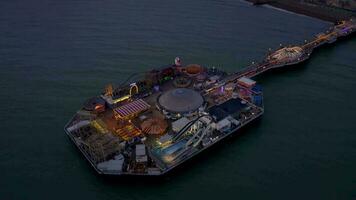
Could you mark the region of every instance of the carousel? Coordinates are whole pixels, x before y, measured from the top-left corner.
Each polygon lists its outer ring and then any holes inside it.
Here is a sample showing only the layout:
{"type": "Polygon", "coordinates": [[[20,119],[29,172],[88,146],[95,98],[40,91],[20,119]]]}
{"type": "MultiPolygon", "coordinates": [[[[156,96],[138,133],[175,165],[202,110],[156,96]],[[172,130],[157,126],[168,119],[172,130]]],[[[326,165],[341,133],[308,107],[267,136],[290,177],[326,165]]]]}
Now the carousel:
{"type": "Polygon", "coordinates": [[[185,67],[185,72],[188,76],[193,77],[194,77],[200,74],[204,71],[203,67],[197,64],[190,64],[185,67]]]}
{"type": "Polygon", "coordinates": [[[144,133],[148,135],[160,135],[164,134],[168,126],[167,122],[163,119],[161,118],[156,117],[145,120],[141,125],[141,129],[143,132],[144,133]]]}

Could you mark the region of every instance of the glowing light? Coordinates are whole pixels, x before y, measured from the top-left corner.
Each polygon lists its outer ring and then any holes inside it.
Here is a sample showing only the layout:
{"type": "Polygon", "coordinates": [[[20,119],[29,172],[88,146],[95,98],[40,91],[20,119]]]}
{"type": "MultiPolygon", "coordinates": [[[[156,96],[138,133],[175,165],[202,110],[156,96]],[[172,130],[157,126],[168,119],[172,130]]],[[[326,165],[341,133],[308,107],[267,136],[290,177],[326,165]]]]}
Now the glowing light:
{"type": "Polygon", "coordinates": [[[130,83],[130,89],[129,94],[131,98],[132,94],[132,90],[135,89],[136,91],[136,95],[139,91],[139,89],[136,83],[132,83],[131,85],[130,83]]]}
{"type": "Polygon", "coordinates": [[[126,95],[126,96],[121,97],[117,99],[113,99],[113,103],[117,103],[128,99],[130,98],[130,95],[126,95]]]}
{"type": "Polygon", "coordinates": [[[99,109],[103,108],[103,105],[96,105],[95,108],[95,110],[99,110],[99,109]]]}

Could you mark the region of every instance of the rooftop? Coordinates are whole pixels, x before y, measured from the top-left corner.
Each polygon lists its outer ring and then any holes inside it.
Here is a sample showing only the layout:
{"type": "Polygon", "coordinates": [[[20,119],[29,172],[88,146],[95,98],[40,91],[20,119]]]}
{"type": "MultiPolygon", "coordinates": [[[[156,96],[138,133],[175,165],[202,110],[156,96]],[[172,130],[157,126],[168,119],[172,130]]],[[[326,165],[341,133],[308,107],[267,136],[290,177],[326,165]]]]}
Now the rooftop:
{"type": "Polygon", "coordinates": [[[216,105],[214,106],[209,109],[209,113],[218,121],[219,121],[224,118],[231,114],[238,113],[246,107],[246,104],[242,103],[241,99],[231,99],[219,105],[216,105]]]}
{"type": "Polygon", "coordinates": [[[197,92],[191,89],[183,88],[178,88],[167,91],[160,96],[158,100],[158,104],[164,109],[170,112],[179,113],[185,113],[197,110],[203,104],[204,100],[202,96],[197,92]]]}

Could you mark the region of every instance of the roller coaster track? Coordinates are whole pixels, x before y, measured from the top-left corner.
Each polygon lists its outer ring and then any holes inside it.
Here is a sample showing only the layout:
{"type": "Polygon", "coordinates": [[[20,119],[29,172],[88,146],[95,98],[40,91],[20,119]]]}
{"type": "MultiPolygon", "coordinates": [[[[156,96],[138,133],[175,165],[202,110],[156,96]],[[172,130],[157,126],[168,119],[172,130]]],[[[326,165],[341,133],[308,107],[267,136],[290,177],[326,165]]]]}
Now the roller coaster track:
{"type": "Polygon", "coordinates": [[[184,133],[193,125],[200,119],[205,116],[209,116],[207,115],[202,115],[200,116],[194,120],[189,122],[189,123],[184,126],[172,139],[173,142],[175,142],[180,139],[181,139],[181,135],[182,137],[184,133]]]}
{"type": "Polygon", "coordinates": [[[198,138],[198,140],[194,142],[193,147],[196,147],[206,135],[210,130],[211,132],[211,125],[206,126],[204,129],[201,129],[194,134],[190,140],[186,143],[186,147],[190,146],[193,143],[194,139],[198,138]]]}

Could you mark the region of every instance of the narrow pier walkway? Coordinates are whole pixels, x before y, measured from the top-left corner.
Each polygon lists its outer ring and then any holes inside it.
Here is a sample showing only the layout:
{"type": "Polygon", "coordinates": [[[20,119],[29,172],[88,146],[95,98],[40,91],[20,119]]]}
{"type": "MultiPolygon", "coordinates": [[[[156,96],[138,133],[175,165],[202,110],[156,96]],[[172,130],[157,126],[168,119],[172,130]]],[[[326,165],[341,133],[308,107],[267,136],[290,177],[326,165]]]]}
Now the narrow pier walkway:
{"type": "Polygon", "coordinates": [[[305,41],[305,44],[297,46],[280,47],[274,51],[267,54],[264,60],[258,63],[253,63],[253,64],[238,72],[230,75],[223,80],[218,84],[206,90],[205,91],[205,95],[217,88],[226,83],[230,82],[234,82],[238,79],[244,76],[252,78],[268,70],[296,64],[300,63],[310,58],[312,52],[317,48],[325,44],[330,44],[336,42],[339,38],[348,36],[356,32],[356,19],[353,18],[347,21],[344,21],[332,27],[328,30],[315,36],[311,41],[305,41]]]}

